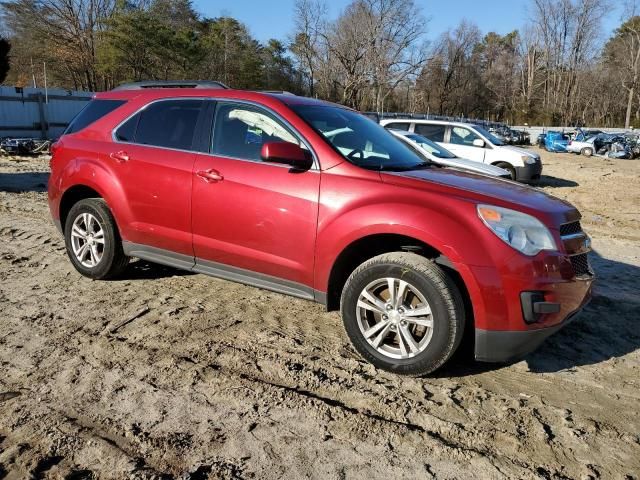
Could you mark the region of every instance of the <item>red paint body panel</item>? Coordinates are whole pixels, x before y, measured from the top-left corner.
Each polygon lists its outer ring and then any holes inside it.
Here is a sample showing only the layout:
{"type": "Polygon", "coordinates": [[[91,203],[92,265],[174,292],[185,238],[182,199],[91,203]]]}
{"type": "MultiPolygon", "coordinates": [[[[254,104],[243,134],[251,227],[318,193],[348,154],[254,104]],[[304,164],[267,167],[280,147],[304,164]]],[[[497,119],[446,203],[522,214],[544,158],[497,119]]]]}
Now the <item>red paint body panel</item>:
{"type": "Polygon", "coordinates": [[[51,216],[60,219],[60,201],[64,192],[75,185],[85,185],[97,191],[105,199],[114,214],[123,239],[299,283],[318,292],[327,292],[331,270],[340,253],[355,241],[373,234],[401,234],[428,244],[446,256],[460,274],[472,300],[476,329],[522,331],[554,326],[582,305],[590,292],[591,280],[576,280],[559,235],[559,225],[579,219],[579,213],[572,205],[534,189],[510,182],[443,169],[428,169],[400,174],[383,173],[362,169],[344,160],[320,135],[289,109],[288,104],[320,103],[309,98],[230,90],[182,89],[152,89],[100,93],[97,98],[128,100],[126,104],[77,133],[65,136],[56,144],[49,187],[51,216]],[[127,117],[153,100],[178,97],[221,98],[253,102],[283,117],[311,147],[320,169],[296,173],[283,165],[245,161],[211,155],[113,142],[112,130],[127,117]],[[554,234],[559,250],[528,257],[507,246],[480,221],[475,207],[481,202],[526,212],[542,221],[554,234]],[[527,326],[523,319],[520,297],[521,291],[542,290],[547,301],[561,303],[561,312],[545,315],[541,322],[527,326]],[[123,164],[109,157],[110,153],[125,150],[131,159],[123,164]],[[207,180],[197,174],[210,169],[216,174],[207,180]]]}
{"type": "Polygon", "coordinates": [[[209,182],[197,177],[193,185],[193,244],[196,257],[253,271],[312,286],[313,278],[320,172],[312,170],[298,173],[290,173],[288,166],[247,161],[202,154],[196,160],[195,171],[214,169],[223,177],[223,181],[209,182]]]}

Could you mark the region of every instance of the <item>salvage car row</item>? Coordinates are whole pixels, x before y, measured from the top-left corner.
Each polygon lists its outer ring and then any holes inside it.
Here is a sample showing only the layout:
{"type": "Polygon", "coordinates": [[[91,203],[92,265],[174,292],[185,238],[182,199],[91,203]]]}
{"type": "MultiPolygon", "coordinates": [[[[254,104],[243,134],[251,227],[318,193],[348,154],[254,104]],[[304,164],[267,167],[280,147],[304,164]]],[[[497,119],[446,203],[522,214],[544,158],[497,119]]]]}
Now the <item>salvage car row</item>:
{"type": "Polygon", "coordinates": [[[550,152],[559,153],[563,152],[580,154],[588,157],[594,155],[610,158],[623,159],[634,159],[640,157],[640,134],[633,131],[629,132],[615,132],[611,133],[598,130],[586,130],[579,129],[569,134],[561,131],[548,131],[539,135],[537,141],[538,145],[550,152]]]}

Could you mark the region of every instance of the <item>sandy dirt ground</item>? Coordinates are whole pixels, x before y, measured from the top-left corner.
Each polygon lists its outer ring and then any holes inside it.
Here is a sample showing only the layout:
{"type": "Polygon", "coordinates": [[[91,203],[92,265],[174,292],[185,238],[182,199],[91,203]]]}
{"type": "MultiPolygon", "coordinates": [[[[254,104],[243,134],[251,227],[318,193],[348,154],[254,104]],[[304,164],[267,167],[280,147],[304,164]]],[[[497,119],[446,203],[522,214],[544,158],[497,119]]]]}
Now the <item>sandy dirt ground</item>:
{"type": "Polygon", "coordinates": [[[576,204],[582,210],[584,227],[593,235],[595,251],[590,258],[599,277],[594,300],[576,320],[523,360],[510,365],[477,364],[460,356],[431,378],[405,378],[379,371],[360,359],[350,346],[337,313],[326,313],[320,305],[233,283],[136,261],[122,280],[103,282],[80,277],[66,258],[62,240],[50,220],[45,194],[48,160],[0,157],[0,478],[288,479],[307,478],[350,479],[455,478],[638,479],[640,470],[640,162],[542,153],[544,165],[543,189],[576,204]]]}

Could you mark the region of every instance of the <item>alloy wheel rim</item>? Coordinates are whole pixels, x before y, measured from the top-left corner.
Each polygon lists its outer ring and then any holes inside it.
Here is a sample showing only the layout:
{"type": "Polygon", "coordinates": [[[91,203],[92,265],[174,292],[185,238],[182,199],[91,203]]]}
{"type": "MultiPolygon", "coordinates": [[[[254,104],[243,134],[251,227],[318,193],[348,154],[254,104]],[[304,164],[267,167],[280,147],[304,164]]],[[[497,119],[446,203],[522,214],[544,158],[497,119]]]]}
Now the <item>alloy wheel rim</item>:
{"type": "Polygon", "coordinates": [[[423,294],[412,284],[402,279],[391,277],[384,277],[376,280],[368,284],[359,295],[356,310],[356,315],[359,328],[366,341],[381,354],[394,359],[408,359],[414,357],[424,351],[430,343],[433,333],[433,316],[430,306],[423,294]]]}
{"type": "Polygon", "coordinates": [[[81,213],[73,222],[71,233],[71,239],[73,252],[76,259],[80,264],[88,268],[92,268],[98,265],[103,258],[105,245],[104,231],[102,227],[95,216],[89,213],[81,213]]]}

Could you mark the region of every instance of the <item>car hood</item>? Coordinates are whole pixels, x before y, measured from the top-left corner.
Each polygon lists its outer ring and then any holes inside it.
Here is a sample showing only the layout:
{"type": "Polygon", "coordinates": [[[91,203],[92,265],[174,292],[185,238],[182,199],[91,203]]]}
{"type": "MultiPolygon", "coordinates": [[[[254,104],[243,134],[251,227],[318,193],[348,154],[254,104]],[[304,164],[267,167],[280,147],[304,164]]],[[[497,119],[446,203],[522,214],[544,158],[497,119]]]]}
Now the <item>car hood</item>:
{"type": "Polygon", "coordinates": [[[580,215],[576,208],[568,202],[546,193],[542,190],[505,179],[449,169],[428,168],[419,170],[400,172],[382,172],[381,177],[383,182],[400,186],[436,191],[446,194],[452,194],[469,200],[476,203],[485,203],[521,211],[538,217],[545,216],[551,224],[557,225],[579,219],[580,215]]]}
{"type": "Polygon", "coordinates": [[[540,157],[539,155],[530,151],[512,146],[508,146],[501,147],[516,152],[520,155],[525,155],[530,156],[534,158],[539,159],[540,157]]]}
{"type": "Polygon", "coordinates": [[[495,166],[457,157],[453,158],[446,158],[432,157],[433,162],[446,167],[451,167],[473,172],[497,177],[504,176],[508,176],[509,172],[501,168],[495,166]]]}

